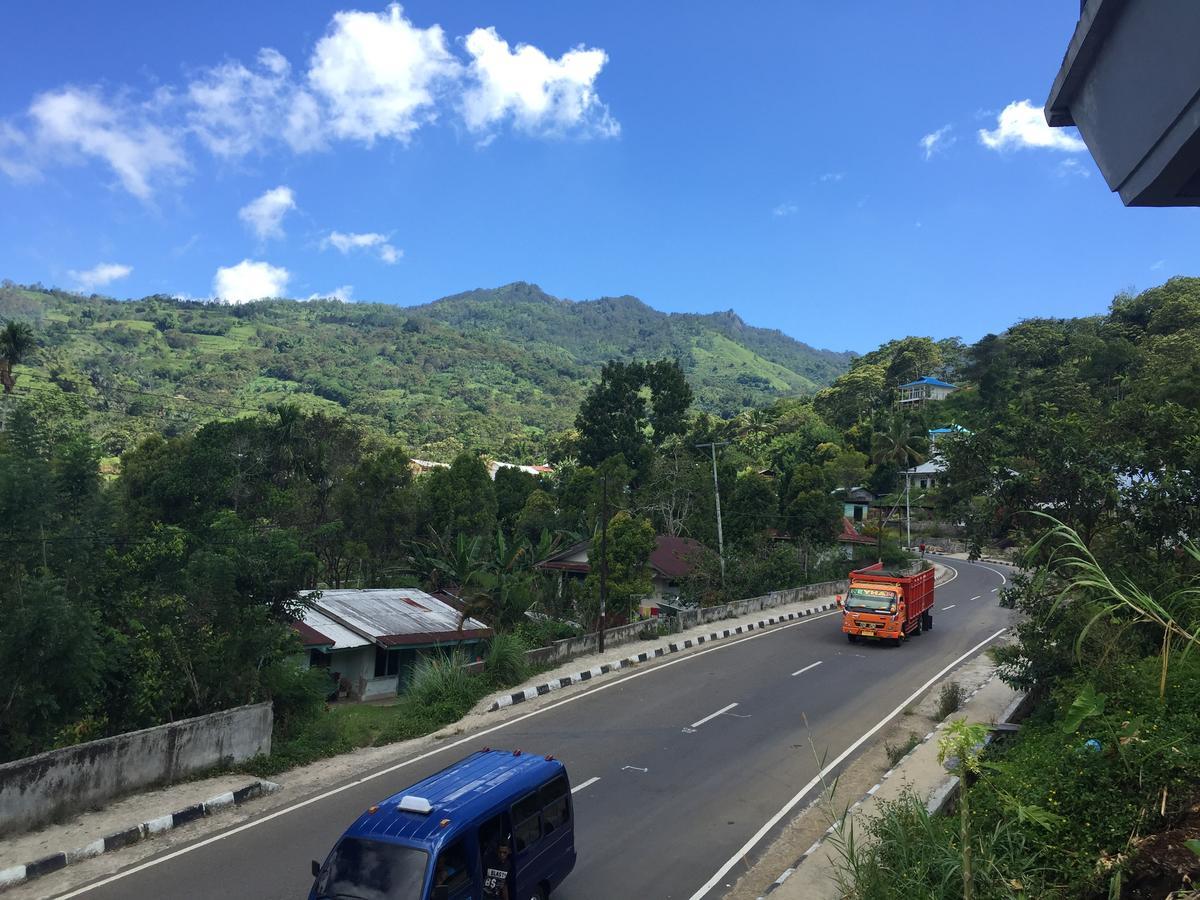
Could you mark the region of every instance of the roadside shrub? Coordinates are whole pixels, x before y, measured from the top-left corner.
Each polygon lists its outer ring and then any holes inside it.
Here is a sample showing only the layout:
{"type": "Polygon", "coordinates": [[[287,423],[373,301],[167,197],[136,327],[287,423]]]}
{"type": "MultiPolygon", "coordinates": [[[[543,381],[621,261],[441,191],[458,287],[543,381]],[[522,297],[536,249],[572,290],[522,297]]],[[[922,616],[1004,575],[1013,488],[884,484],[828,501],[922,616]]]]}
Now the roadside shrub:
{"type": "MultiPolygon", "coordinates": [[[[952,817],[930,815],[922,799],[908,791],[895,801],[881,803],[879,814],[856,832],[852,828],[830,840],[838,857],[836,878],[845,896],[863,900],[958,900],[962,897],[961,862],[957,820],[952,817]]],[[[1010,819],[973,835],[975,898],[990,900],[1003,898],[1053,896],[1034,887],[1047,881],[1039,842],[1010,819]]]]}
{"type": "Polygon", "coordinates": [[[534,620],[524,616],[523,619],[516,627],[514,634],[521,639],[528,648],[535,649],[549,646],[555,641],[582,635],[585,631],[578,626],[558,619],[549,618],[534,620]]]}
{"type": "Polygon", "coordinates": [[[648,620],[640,632],[639,637],[644,640],[656,640],[667,636],[674,633],[673,620],[661,617],[648,620]]]}
{"type": "Polygon", "coordinates": [[[464,668],[466,661],[459,652],[449,654],[433,655],[422,657],[416,665],[406,697],[417,703],[428,706],[446,702],[457,705],[465,702],[468,709],[480,693],[474,677],[464,668]]]}
{"type": "Polygon", "coordinates": [[[903,741],[895,745],[885,741],[884,748],[889,761],[889,766],[893,767],[921,742],[921,737],[915,732],[910,732],[907,738],[903,741]]]}
{"type": "Polygon", "coordinates": [[[960,708],[965,699],[965,690],[956,682],[949,682],[943,686],[939,695],[938,706],[936,716],[939,720],[944,720],[960,708]]]}
{"type": "Polygon", "coordinates": [[[512,634],[497,634],[492,638],[485,657],[485,674],[499,686],[504,687],[518,684],[527,677],[529,668],[526,657],[526,646],[519,636],[512,634]]]}
{"type": "Polygon", "coordinates": [[[264,683],[268,695],[273,702],[274,728],[277,735],[285,737],[319,716],[325,708],[327,696],[332,693],[335,686],[326,669],[318,668],[301,669],[290,661],[285,660],[264,671],[264,683]]]}

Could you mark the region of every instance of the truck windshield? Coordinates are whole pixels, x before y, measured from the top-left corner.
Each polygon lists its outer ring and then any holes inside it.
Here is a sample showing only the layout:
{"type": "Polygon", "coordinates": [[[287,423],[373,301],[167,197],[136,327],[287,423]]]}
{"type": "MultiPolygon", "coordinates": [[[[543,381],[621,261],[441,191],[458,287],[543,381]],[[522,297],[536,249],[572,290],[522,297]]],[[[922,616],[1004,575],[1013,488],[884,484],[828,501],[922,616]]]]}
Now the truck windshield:
{"type": "Polygon", "coordinates": [[[429,855],[425,851],[400,845],[354,838],[345,838],[338,844],[321,870],[317,880],[316,891],[317,898],[338,898],[342,900],[384,900],[388,898],[420,898],[429,855]]]}
{"type": "Polygon", "coordinates": [[[886,611],[895,601],[895,595],[890,592],[878,589],[860,588],[851,588],[845,602],[845,607],[873,611],[886,611]]]}

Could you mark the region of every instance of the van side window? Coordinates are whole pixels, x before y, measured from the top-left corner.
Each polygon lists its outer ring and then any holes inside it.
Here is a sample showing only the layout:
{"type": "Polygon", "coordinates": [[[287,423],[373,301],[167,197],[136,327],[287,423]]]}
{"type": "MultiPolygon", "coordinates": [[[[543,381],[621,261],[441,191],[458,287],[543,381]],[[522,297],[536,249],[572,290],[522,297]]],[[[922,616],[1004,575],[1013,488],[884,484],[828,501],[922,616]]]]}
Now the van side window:
{"type": "Polygon", "coordinates": [[[444,887],[448,890],[446,896],[455,898],[471,896],[472,879],[462,841],[458,841],[442,851],[438,858],[435,869],[434,888],[444,887]]]}
{"type": "Polygon", "coordinates": [[[541,835],[541,824],[540,820],[541,806],[538,792],[533,792],[515,803],[512,808],[512,819],[514,823],[514,836],[516,852],[520,853],[538,841],[541,835]]]}
{"type": "Polygon", "coordinates": [[[543,810],[543,825],[545,834],[549,834],[568,823],[570,816],[569,793],[566,777],[560,775],[541,787],[539,794],[540,800],[543,810]]]}

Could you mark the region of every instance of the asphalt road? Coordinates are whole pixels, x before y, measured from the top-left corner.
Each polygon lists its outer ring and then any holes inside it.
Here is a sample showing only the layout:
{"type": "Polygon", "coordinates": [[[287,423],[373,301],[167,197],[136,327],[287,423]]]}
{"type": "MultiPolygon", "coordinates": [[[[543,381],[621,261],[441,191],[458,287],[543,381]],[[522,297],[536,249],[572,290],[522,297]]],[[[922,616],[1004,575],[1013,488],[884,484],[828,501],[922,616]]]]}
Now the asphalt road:
{"type": "MultiPolygon", "coordinates": [[[[995,590],[1003,581],[997,569],[949,560],[959,575],[936,592],[935,628],[899,647],[847,643],[836,616],[816,617],[730,642],[575,693],[489,733],[479,743],[553,754],[565,762],[575,787],[577,865],[555,899],[715,897],[744,870],[743,854],[765,846],[785,805],[807,803],[813,792],[801,793],[823,767],[850,751],[872,728],[908,704],[910,695],[951,663],[1008,625],[1010,613],[997,606],[995,590]]],[[[82,894],[89,900],[116,898],[302,898],[310,888],[309,860],[323,858],[342,830],[372,803],[430,774],[476,748],[469,744],[439,751],[371,781],[325,796],[316,802],[202,839],[136,866],[128,875],[109,876],[82,894]]]]}

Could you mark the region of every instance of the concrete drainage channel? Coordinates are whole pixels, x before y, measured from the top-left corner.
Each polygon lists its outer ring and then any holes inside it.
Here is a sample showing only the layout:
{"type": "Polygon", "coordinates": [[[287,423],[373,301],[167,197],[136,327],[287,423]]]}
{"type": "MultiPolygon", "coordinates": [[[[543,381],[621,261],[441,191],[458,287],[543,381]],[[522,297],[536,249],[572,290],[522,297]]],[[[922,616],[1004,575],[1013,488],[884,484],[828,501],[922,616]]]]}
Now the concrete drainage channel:
{"type": "Polygon", "coordinates": [[[210,816],[253,799],[273,793],[279,789],[279,785],[271,781],[257,780],[240,788],[105,836],[74,850],[55,853],[27,863],[0,870],[0,891],[41,877],[83,860],[130,846],[150,836],[172,830],[202,818],[210,816]]]}

